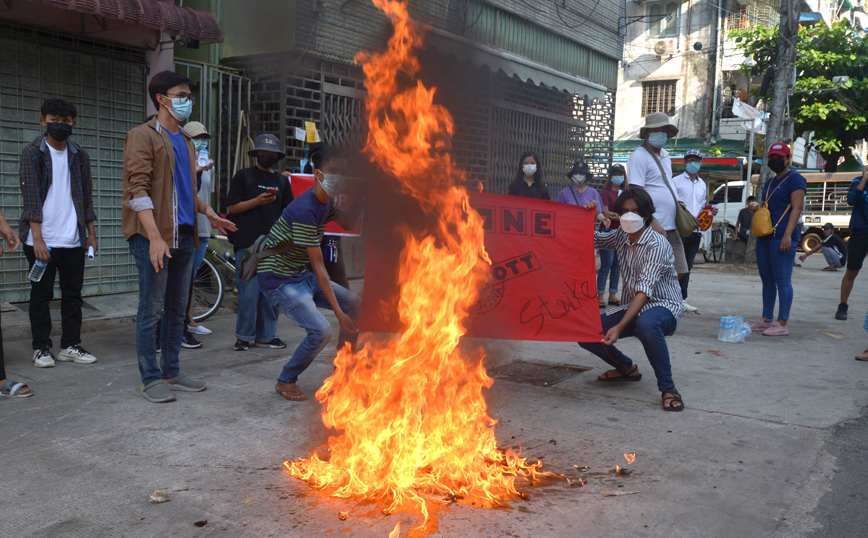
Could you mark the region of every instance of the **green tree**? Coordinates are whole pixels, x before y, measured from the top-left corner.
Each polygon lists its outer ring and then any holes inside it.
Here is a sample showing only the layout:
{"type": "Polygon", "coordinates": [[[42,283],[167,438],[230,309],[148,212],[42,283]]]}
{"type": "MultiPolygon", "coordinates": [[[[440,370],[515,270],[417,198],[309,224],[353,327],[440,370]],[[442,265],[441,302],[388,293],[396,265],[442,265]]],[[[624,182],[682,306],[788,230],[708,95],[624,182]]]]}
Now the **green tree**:
{"type": "MultiPolygon", "coordinates": [[[[827,172],[835,172],[839,157],[858,141],[868,136],[868,42],[854,29],[839,21],[830,27],[821,24],[815,27],[800,27],[798,34],[797,54],[795,66],[797,77],[794,93],[789,98],[791,115],[794,119],[796,133],[814,132],[812,143],[825,159],[827,172]],[[845,75],[850,79],[844,84],[834,85],[831,78],[845,75]]],[[[743,67],[742,72],[752,76],[762,76],[775,67],[778,35],[777,29],[758,25],[753,27],[729,32],[740,50],[754,59],[755,65],[743,67]]]]}

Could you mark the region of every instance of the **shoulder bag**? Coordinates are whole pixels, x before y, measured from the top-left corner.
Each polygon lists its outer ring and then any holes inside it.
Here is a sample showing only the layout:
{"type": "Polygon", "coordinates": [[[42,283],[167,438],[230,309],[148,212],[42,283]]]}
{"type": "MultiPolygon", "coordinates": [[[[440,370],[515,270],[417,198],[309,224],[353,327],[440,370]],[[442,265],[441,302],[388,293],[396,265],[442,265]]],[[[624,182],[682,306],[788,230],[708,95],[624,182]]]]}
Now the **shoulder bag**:
{"type": "Polygon", "coordinates": [[[783,218],[791,207],[790,203],[776,224],[772,225],[770,212],[768,208],[768,201],[776,191],[789,177],[791,173],[788,173],[775,189],[766,198],[761,204],[759,209],[754,213],[750,233],[756,237],[765,237],[773,234],[783,218]]]}
{"type": "Polygon", "coordinates": [[[661,164],[657,157],[648,147],[643,144],[642,146],[649,154],[657,165],[662,177],[674,199],[676,206],[676,227],[680,236],[685,237],[689,237],[699,225],[699,223],[695,216],[688,210],[683,202],[679,201],[672,188],[661,164]]]}

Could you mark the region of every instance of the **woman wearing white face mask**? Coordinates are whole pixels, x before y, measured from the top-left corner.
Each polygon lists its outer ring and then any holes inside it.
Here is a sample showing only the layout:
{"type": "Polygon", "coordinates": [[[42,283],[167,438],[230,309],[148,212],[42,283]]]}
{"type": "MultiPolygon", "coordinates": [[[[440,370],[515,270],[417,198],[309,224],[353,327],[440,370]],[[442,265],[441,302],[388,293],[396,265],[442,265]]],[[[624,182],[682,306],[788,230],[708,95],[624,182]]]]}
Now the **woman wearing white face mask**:
{"type": "Polygon", "coordinates": [[[542,167],[539,158],[532,152],[524,152],[519,161],[519,166],[514,181],[509,185],[507,194],[516,196],[520,196],[539,199],[550,200],[550,195],[547,187],[544,182],[542,167]]]}
{"type": "MultiPolygon", "coordinates": [[[[616,295],[620,278],[620,268],[617,253],[613,250],[599,249],[600,267],[597,277],[598,302],[601,309],[608,305],[617,306],[621,304],[616,295]],[[609,283],[609,296],[607,302],[605,296],[607,279],[609,283]]],[[[619,215],[613,211],[615,203],[622,190],[629,187],[626,178],[626,171],[623,165],[615,164],[608,170],[608,178],[600,194],[603,202],[604,209],[603,213],[610,221],[610,225],[606,227],[601,227],[601,231],[615,231],[620,227],[619,215]]]]}
{"type": "Polygon", "coordinates": [[[614,368],[597,377],[600,382],[639,381],[642,377],[636,364],[614,346],[621,337],[635,336],[640,340],[657,378],[657,386],[662,395],[664,411],[681,411],[684,407],[683,401],[673,382],[666,336],[673,334],[684,311],[681,293],[674,267],[674,255],[667,239],[650,228],[655,208],[650,196],[643,189],[627,188],[617,199],[613,210],[620,215],[620,229],[611,233],[595,232],[595,246],[600,249],[616,249],[624,276],[623,305],[601,314],[602,330],[605,335],[601,342],[578,344],[583,348],[595,354],[614,368]]]}

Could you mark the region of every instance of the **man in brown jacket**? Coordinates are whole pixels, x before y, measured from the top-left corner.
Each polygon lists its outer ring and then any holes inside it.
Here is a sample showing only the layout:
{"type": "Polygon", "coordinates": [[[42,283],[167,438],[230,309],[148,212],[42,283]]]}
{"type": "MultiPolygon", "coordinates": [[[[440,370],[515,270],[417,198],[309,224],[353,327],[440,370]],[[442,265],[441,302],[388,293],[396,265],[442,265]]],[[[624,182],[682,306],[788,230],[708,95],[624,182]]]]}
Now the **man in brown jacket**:
{"type": "Polygon", "coordinates": [[[139,271],[139,303],[136,321],[136,348],[142,381],[141,394],[150,401],[160,403],[176,400],[171,391],[203,391],[207,383],[180,374],[179,356],[184,325],[193,251],[198,245],[196,212],[206,215],[213,226],[225,234],[225,229],[234,230],[235,224],[218,216],[211,207],[196,196],[196,181],[197,161],[192,138],[180,126],[180,122],[187,120],[192,109],[191,80],[169,70],[155,75],[149,84],[149,96],[159,111],[156,117],[127,133],[124,151],[124,161],[122,227],[139,271]],[[158,364],[156,358],[156,330],[162,316],[161,337],[162,361],[158,364]]]}

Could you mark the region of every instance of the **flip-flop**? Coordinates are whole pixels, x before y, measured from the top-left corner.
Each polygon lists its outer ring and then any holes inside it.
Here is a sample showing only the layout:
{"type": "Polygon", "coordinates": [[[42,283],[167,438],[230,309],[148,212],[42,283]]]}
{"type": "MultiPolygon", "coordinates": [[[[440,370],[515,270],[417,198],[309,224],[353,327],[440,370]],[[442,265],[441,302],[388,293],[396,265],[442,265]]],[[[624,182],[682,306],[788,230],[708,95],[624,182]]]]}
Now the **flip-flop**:
{"type": "Polygon", "coordinates": [[[35,393],[30,390],[28,385],[22,382],[16,382],[9,380],[7,380],[0,389],[0,396],[7,397],[17,397],[21,398],[33,396],[35,393]],[[21,390],[25,388],[28,388],[28,393],[21,394],[21,390]]]}
{"type": "Polygon", "coordinates": [[[679,392],[674,388],[662,392],[662,397],[664,405],[664,410],[671,412],[679,412],[683,410],[685,406],[681,396],[679,392]],[[672,407],[675,402],[682,404],[677,407],[672,407]],[[669,401],[669,407],[666,407],[665,404],[668,399],[669,401]]]}
{"type": "MultiPolygon", "coordinates": [[[[613,372],[621,373],[616,369],[612,369],[598,376],[598,381],[605,382],[636,381],[640,381],[642,377],[642,373],[636,373],[632,375],[627,375],[623,374],[616,376],[608,377],[613,372]]],[[[635,364],[628,372],[633,372],[639,370],[635,364]]]]}
{"type": "Polygon", "coordinates": [[[275,391],[282,397],[287,400],[292,401],[304,401],[308,399],[308,398],[301,390],[297,388],[293,388],[281,389],[275,388],[275,391]]]}
{"type": "Polygon", "coordinates": [[[614,300],[609,300],[608,303],[608,305],[617,306],[621,306],[621,302],[618,300],[612,301],[614,300]]]}

